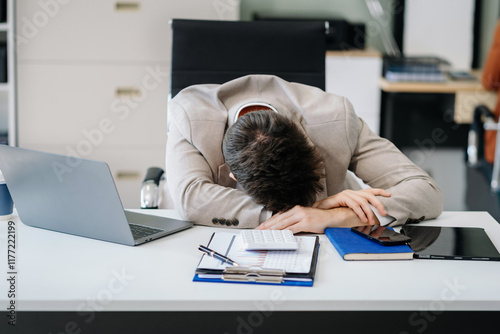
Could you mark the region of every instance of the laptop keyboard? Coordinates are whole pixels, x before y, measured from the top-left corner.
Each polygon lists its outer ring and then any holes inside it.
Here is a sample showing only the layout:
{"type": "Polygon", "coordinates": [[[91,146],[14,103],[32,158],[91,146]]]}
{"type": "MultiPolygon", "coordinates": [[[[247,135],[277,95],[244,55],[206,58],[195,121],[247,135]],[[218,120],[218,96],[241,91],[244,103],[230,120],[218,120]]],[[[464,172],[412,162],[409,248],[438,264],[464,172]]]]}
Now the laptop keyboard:
{"type": "Polygon", "coordinates": [[[134,239],[138,239],[144,237],[145,237],[164,231],[163,229],[155,228],[147,226],[130,223],[129,223],[134,239]]]}

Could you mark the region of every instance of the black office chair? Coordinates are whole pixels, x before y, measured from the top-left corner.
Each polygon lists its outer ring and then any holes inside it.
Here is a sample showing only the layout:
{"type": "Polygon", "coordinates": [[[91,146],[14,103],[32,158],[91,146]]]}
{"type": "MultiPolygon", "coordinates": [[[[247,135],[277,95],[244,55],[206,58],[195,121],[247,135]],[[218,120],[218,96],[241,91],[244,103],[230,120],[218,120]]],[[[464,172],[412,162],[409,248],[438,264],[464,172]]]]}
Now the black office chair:
{"type": "Polygon", "coordinates": [[[171,85],[171,96],[173,97],[182,89],[195,84],[212,83],[221,84],[236,78],[250,74],[270,74],[278,76],[287,81],[298,82],[317,87],[324,90],[325,82],[326,22],[263,22],[184,20],[174,19],[171,25],[173,33],[171,85]]]}
{"type": "Polygon", "coordinates": [[[467,152],[467,183],[466,202],[468,210],[478,211],[488,211],[496,220],[500,221],[500,184],[499,180],[500,176],[500,146],[497,139],[494,164],[492,164],[484,158],[484,135],[486,130],[498,131],[499,124],[495,122],[493,112],[486,106],[480,105],[475,108],[474,113],[473,121],[470,127],[469,134],[467,152]]]}
{"type": "MultiPolygon", "coordinates": [[[[325,63],[327,22],[312,22],[236,21],[219,21],[174,19],[171,23],[173,37],[171,79],[171,98],[186,87],[196,84],[221,84],[236,78],[251,74],[272,74],[291,82],[299,82],[325,90],[325,63]]],[[[160,201],[157,196],[161,193],[160,182],[163,176],[163,170],[158,167],[149,168],[141,190],[141,208],[158,208],[160,201]]]]}

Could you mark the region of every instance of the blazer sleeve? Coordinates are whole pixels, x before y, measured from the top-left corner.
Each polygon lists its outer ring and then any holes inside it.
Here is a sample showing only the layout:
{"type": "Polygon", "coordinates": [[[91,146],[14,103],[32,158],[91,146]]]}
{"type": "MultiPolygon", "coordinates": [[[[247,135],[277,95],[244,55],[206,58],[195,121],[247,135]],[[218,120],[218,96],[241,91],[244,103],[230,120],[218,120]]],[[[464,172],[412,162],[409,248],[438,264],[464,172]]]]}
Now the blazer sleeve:
{"type": "MultiPolygon", "coordinates": [[[[222,186],[216,183],[215,178],[217,177],[204,156],[193,142],[192,123],[187,114],[181,106],[172,102],[169,106],[170,112],[170,119],[167,143],[166,162],[166,175],[169,190],[176,208],[184,219],[192,221],[196,224],[212,226],[220,226],[225,221],[237,219],[237,225],[231,224],[224,227],[252,228],[258,226],[260,222],[260,217],[263,207],[257,204],[245,193],[236,189],[222,186]],[[212,222],[215,217],[216,224],[212,222]]],[[[220,124],[212,123],[212,129],[206,129],[208,138],[212,140],[214,136],[222,136],[225,128],[225,122],[220,124]]],[[[213,154],[223,154],[220,152],[213,152],[213,154]]]]}
{"type": "Polygon", "coordinates": [[[483,87],[487,90],[491,90],[496,91],[500,89],[500,22],[498,22],[495,32],[494,38],[487,58],[483,69],[482,80],[483,87]]]}
{"type": "Polygon", "coordinates": [[[345,102],[347,134],[352,156],[349,168],[354,173],[370,187],[386,189],[392,195],[388,197],[379,197],[389,215],[397,219],[389,225],[393,226],[418,222],[424,219],[435,218],[441,214],[443,207],[443,199],[439,188],[429,175],[413,163],[389,141],[373,133],[362,119],[356,115],[350,103],[346,98],[345,102]]]}

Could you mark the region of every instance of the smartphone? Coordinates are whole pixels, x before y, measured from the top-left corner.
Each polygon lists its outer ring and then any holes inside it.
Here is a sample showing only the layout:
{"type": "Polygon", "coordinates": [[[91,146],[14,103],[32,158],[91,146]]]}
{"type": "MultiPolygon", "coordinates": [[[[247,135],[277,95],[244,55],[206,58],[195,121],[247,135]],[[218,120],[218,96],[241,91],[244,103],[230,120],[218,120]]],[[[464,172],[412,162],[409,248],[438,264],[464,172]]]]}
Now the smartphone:
{"type": "Polygon", "coordinates": [[[378,243],[386,246],[397,245],[402,245],[407,243],[411,241],[411,238],[407,236],[397,232],[391,229],[378,225],[366,225],[364,226],[356,226],[351,228],[351,231],[378,243]]]}

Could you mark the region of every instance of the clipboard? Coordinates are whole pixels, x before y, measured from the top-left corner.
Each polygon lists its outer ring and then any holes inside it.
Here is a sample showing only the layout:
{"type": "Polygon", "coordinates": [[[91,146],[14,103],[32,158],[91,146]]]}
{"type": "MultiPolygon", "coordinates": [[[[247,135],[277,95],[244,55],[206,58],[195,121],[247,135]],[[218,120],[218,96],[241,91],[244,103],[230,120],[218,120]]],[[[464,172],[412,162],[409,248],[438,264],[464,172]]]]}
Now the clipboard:
{"type": "Polygon", "coordinates": [[[297,236],[300,246],[297,251],[284,251],[280,250],[266,251],[245,251],[242,246],[241,236],[239,234],[224,232],[213,232],[207,247],[227,256],[241,265],[234,267],[203,254],[197,267],[193,281],[198,282],[233,283],[296,286],[313,286],[319,250],[319,236],[297,236]]]}

